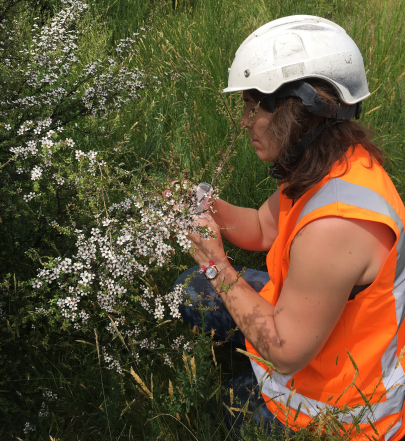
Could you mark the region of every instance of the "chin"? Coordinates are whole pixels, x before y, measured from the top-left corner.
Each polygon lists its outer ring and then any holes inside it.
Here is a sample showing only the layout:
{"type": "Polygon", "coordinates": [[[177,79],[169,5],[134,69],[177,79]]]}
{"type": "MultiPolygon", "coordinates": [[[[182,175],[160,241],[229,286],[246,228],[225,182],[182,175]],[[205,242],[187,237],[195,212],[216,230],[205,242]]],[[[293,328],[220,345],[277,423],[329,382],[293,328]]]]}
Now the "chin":
{"type": "Polygon", "coordinates": [[[276,158],[275,157],[271,155],[271,156],[263,152],[256,151],[257,155],[259,159],[265,162],[275,162],[276,160],[276,158]]]}

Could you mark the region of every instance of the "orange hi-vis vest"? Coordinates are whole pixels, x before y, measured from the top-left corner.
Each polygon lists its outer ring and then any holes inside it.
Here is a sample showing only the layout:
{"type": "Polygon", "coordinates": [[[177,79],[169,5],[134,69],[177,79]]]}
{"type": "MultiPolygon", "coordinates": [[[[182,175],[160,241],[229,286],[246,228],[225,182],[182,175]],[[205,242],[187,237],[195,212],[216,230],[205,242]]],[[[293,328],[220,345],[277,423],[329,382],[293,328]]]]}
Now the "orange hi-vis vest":
{"type": "MultiPolygon", "coordinates": [[[[339,414],[339,420],[354,439],[364,441],[373,439],[399,441],[405,434],[405,360],[401,352],[405,345],[405,327],[404,323],[405,307],[405,207],[390,178],[375,159],[371,168],[369,154],[358,144],[355,149],[348,149],[349,168],[343,176],[345,161],[340,165],[336,164],[329,175],[299,198],[295,204],[280,192],[279,234],[267,256],[267,266],[271,280],[260,292],[261,296],[275,306],[282,292],[283,284],[288,272],[290,247],[298,231],[313,220],[328,216],[368,220],[387,224],[396,235],[396,241],[379,274],[371,285],[348,302],[334,330],[317,356],[303,369],[291,376],[284,376],[274,371],[266,375],[267,365],[250,359],[257,381],[261,381],[261,391],[268,408],[283,423],[296,430],[306,426],[322,408],[332,410],[352,408],[349,412],[339,414]],[[356,371],[348,353],[351,355],[358,369],[355,386],[349,387],[356,371]],[[370,406],[365,406],[362,394],[370,401],[370,406]],[[352,420],[361,418],[356,428],[352,420]]],[[[246,339],[247,350],[257,356],[261,356],[246,339]]]]}

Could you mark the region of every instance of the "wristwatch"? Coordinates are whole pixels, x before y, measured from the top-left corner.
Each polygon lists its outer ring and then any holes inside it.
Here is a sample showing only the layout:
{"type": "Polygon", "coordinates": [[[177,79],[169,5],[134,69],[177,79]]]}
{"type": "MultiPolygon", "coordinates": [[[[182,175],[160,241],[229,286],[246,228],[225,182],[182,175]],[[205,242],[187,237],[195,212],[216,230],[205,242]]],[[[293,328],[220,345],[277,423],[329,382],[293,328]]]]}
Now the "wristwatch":
{"type": "Polygon", "coordinates": [[[231,266],[230,262],[226,259],[224,260],[219,262],[215,264],[210,266],[206,269],[204,273],[206,278],[209,280],[211,280],[215,279],[220,272],[230,266],[231,266]]]}

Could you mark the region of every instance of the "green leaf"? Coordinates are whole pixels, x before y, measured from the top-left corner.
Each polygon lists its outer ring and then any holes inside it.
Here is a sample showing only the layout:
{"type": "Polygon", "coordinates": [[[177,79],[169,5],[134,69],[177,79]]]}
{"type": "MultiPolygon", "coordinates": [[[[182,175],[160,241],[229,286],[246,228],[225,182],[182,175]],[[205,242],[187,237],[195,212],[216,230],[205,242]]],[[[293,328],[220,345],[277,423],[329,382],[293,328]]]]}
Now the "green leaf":
{"type": "Polygon", "coordinates": [[[295,422],[300,412],[301,407],[302,405],[302,401],[301,401],[296,411],[296,413],[293,420],[295,422]]]}
{"type": "Polygon", "coordinates": [[[375,427],[375,426],[371,420],[370,420],[368,416],[367,419],[370,425],[378,437],[379,435],[379,434],[375,427]]]}
{"type": "Polygon", "coordinates": [[[356,372],[359,374],[359,370],[356,363],[355,362],[352,356],[348,350],[346,350],[347,353],[352,363],[353,367],[354,367],[356,372]]]}

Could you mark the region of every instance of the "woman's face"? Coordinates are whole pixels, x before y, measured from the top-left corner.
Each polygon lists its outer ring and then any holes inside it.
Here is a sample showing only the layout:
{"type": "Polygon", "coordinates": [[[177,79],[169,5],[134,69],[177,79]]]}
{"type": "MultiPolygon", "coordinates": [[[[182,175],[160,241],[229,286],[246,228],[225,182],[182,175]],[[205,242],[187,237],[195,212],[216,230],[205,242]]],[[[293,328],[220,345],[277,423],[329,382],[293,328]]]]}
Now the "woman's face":
{"type": "Polygon", "coordinates": [[[269,126],[274,115],[260,107],[256,103],[251,97],[248,92],[244,91],[243,94],[243,99],[245,103],[245,110],[240,122],[240,126],[247,129],[252,142],[253,147],[256,149],[257,156],[262,160],[266,162],[273,162],[276,160],[278,153],[278,145],[276,140],[270,137],[269,126]]]}

